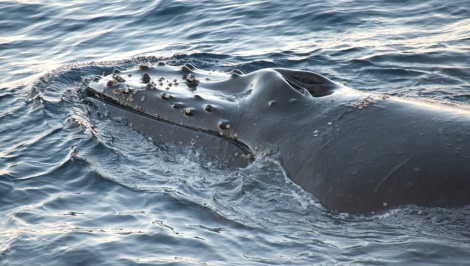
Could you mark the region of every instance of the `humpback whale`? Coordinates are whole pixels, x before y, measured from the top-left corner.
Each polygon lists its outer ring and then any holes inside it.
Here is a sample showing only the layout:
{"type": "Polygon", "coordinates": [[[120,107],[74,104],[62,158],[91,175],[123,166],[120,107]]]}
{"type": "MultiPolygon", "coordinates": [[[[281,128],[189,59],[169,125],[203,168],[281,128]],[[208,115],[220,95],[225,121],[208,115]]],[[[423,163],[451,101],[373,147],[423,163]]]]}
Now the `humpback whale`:
{"type": "Polygon", "coordinates": [[[366,93],[343,86],[313,72],[287,69],[263,69],[245,74],[236,69],[229,73],[201,70],[188,63],[178,67],[159,62],[155,64],[145,63],[94,78],[86,86],[86,101],[108,117],[126,119],[131,127],[155,140],[191,146],[200,149],[216,160],[235,167],[243,167],[267,152],[275,152],[288,177],[319,200],[324,206],[335,211],[360,214],[373,212],[408,204],[432,207],[455,207],[470,204],[470,112],[461,108],[409,100],[391,96],[366,93]]]}

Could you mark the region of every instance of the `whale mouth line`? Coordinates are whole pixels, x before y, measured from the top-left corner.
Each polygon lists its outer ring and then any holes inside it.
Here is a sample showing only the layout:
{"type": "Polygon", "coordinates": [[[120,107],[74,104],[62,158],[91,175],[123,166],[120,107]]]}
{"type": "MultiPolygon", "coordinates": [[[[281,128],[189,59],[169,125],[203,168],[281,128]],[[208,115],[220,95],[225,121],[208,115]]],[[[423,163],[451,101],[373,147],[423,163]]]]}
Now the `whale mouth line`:
{"type": "Polygon", "coordinates": [[[197,132],[201,132],[209,135],[224,139],[224,140],[229,142],[237,147],[247,154],[253,155],[253,151],[244,143],[235,139],[220,135],[220,134],[213,131],[200,128],[187,126],[183,124],[181,124],[168,120],[163,119],[159,117],[156,117],[144,112],[139,111],[131,107],[124,104],[121,104],[111,97],[104,94],[99,94],[86,88],[86,96],[92,98],[101,102],[124,110],[147,118],[163,123],[183,128],[197,132]]]}

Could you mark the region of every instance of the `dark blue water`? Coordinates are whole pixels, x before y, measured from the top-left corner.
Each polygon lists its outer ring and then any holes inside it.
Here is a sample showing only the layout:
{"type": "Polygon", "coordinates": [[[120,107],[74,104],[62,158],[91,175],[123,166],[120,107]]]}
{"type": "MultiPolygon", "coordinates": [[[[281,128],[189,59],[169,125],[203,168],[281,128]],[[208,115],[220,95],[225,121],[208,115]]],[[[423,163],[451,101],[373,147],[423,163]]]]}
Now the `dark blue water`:
{"type": "Polygon", "coordinates": [[[366,216],[355,216],[331,212],[322,207],[313,197],[288,180],[275,158],[261,158],[245,169],[226,169],[207,160],[195,150],[168,145],[156,145],[125,125],[96,117],[82,101],[78,92],[87,78],[144,61],[164,60],[169,64],[178,65],[189,62],[202,69],[228,71],[234,68],[247,72],[267,67],[282,67],[309,70],[359,90],[439,102],[463,108],[470,107],[470,1],[414,0],[402,1],[187,1],[0,1],[0,265],[149,264],[192,265],[321,264],[429,264],[464,265],[470,262],[470,208],[446,209],[409,206],[366,216]]]}

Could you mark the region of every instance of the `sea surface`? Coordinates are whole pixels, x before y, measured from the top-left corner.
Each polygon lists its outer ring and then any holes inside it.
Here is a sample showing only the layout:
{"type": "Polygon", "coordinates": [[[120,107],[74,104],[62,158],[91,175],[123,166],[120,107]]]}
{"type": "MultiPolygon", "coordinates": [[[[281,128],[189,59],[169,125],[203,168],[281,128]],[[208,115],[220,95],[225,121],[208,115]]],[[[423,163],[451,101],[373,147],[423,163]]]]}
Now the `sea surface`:
{"type": "Polygon", "coordinates": [[[159,1],[20,0],[0,2],[0,265],[294,265],[329,264],[470,265],[470,206],[453,209],[406,206],[379,213],[357,216],[327,210],[312,196],[290,181],[275,158],[262,157],[244,169],[229,169],[208,160],[195,149],[154,143],[124,124],[100,118],[83,102],[80,93],[87,79],[144,62],[164,61],[171,65],[181,65],[188,62],[204,70],[229,71],[236,68],[246,73],[263,68],[280,67],[313,71],[345,85],[366,92],[386,94],[466,108],[470,107],[470,0],[450,0],[356,1],[350,0],[194,1],[163,0],[159,1]]]}

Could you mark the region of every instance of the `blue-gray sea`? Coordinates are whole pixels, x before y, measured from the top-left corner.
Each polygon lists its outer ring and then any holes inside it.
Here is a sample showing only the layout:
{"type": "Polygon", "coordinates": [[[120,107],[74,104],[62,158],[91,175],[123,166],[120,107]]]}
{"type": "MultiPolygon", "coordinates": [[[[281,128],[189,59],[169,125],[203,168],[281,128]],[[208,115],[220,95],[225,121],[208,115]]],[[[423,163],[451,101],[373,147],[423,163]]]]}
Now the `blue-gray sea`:
{"type": "Polygon", "coordinates": [[[354,89],[465,107],[470,107],[470,0],[356,1],[352,0],[190,1],[118,1],[0,0],[0,265],[296,265],[325,264],[412,265],[423,264],[470,265],[470,206],[452,209],[405,206],[379,213],[359,216],[333,212],[322,207],[314,197],[288,180],[275,158],[259,158],[245,169],[230,169],[207,160],[198,151],[183,147],[153,143],[126,125],[98,117],[81,99],[80,91],[87,78],[135,65],[143,61],[164,61],[171,65],[181,65],[188,62],[201,69],[228,71],[236,68],[246,73],[266,67],[282,67],[313,71],[354,89]]]}

